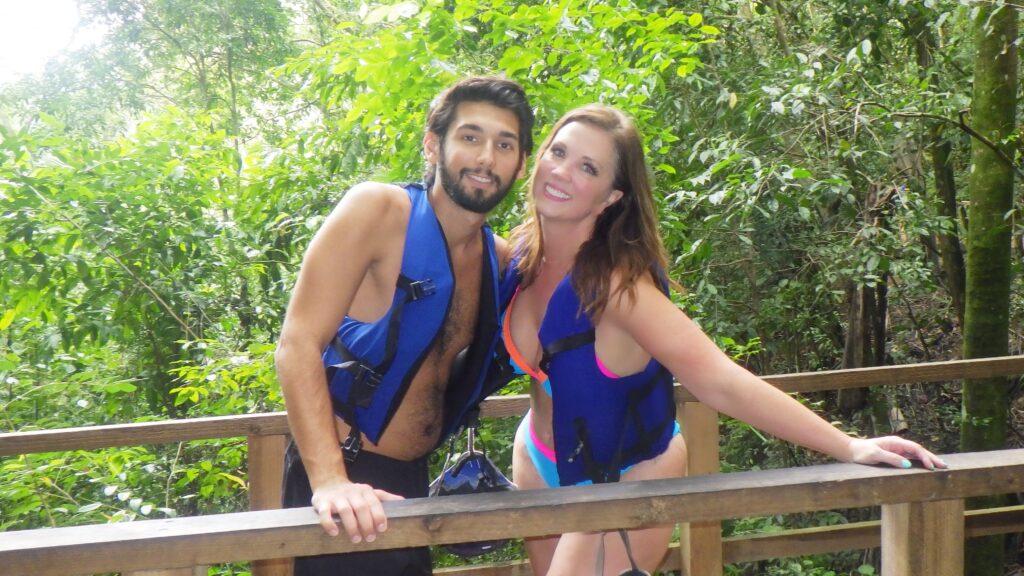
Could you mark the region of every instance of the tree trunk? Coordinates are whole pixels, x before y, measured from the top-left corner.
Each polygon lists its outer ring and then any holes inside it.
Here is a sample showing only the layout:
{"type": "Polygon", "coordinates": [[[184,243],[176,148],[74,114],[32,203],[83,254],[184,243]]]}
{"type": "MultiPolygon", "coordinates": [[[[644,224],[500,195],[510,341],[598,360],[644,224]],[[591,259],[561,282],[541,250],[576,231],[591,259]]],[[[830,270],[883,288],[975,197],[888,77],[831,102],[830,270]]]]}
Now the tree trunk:
{"type": "MultiPolygon", "coordinates": [[[[970,198],[966,270],[966,288],[963,357],[967,359],[1001,356],[1008,354],[1009,304],[1011,273],[1011,225],[1005,216],[1012,206],[1014,179],[1014,169],[981,142],[973,141],[969,184],[970,198]]],[[[972,103],[972,124],[979,134],[1002,148],[1012,158],[1014,150],[1003,142],[1014,131],[1017,75],[1017,12],[1008,6],[982,3],[977,5],[974,29],[977,48],[972,103]]],[[[1008,421],[1009,387],[1006,378],[964,380],[961,434],[961,451],[993,450],[1004,447],[1008,421]]],[[[966,564],[976,576],[997,576],[1003,573],[1003,536],[971,539],[968,544],[966,564]]],[[[972,502],[973,507],[1002,503],[1002,498],[996,497],[972,502]]]]}
{"type": "MultiPolygon", "coordinates": [[[[954,170],[950,163],[952,146],[944,136],[945,127],[939,123],[930,128],[927,140],[927,148],[931,157],[936,191],[941,201],[939,213],[950,221],[951,227],[947,232],[938,236],[938,246],[941,257],[942,275],[960,326],[963,327],[965,281],[964,258],[958,230],[959,214],[954,170]]],[[[933,90],[938,90],[937,72],[932,66],[937,43],[929,21],[921,10],[913,10],[907,27],[914,39],[917,65],[933,90]]]]}

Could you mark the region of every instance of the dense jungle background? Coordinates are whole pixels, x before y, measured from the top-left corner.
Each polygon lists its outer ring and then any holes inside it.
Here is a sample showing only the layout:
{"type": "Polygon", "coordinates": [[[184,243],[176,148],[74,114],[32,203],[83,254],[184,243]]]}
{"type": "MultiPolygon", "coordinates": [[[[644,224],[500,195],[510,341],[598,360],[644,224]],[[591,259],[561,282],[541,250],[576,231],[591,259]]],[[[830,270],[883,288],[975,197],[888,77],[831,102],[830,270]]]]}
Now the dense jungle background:
{"type": "MultiPolygon", "coordinates": [[[[674,280],[686,288],[677,302],[740,362],[762,375],[1022,353],[1021,226],[1019,222],[1018,5],[980,0],[805,0],[611,1],[426,0],[372,4],[335,0],[79,0],[82,17],[107,30],[101,43],[52,60],[44,73],[0,87],[0,432],[283,410],[272,362],[275,340],[302,252],[325,216],[352,183],[419,179],[423,168],[420,143],[428,102],[441,88],[464,74],[503,73],[526,85],[539,118],[537,138],[568,108],[594,101],[614,104],[634,115],[646,138],[674,280]]],[[[245,442],[237,439],[0,459],[0,530],[235,511],[246,507],[245,442]]],[[[903,433],[942,453],[1024,445],[1024,403],[1018,381],[999,380],[808,396],[802,399],[853,434],[903,433]]],[[[819,458],[726,420],[722,449],[724,470],[801,465],[819,458]]],[[[728,574],[874,574],[879,560],[871,551],[730,566],[728,574]]],[[[743,519],[727,523],[729,534],[868,519],[876,510],[850,510],[825,514],[743,519]]],[[[1014,573],[1020,541],[1002,537],[971,542],[971,575],[1014,573]]],[[[507,465],[514,421],[494,421],[483,433],[492,454],[507,465]]],[[[522,217],[521,196],[514,193],[490,221],[503,234],[522,217]]],[[[213,567],[210,574],[246,574],[245,564],[213,567]]],[[[454,562],[439,552],[438,565],[454,562]]]]}

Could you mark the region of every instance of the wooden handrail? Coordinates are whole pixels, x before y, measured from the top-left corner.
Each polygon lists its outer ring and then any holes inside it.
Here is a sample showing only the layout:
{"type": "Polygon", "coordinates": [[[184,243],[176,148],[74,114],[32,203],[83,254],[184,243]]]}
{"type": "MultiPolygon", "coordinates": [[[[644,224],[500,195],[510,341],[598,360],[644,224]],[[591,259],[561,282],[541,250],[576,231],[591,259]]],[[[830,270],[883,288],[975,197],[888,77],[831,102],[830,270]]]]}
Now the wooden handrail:
{"type": "MultiPolygon", "coordinates": [[[[851,550],[877,548],[881,546],[881,522],[876,520],[837,525],[785,530],[776,532],[740,535],[722,538],[723,564],[731,564],[797,556],[824,554],[851,550]]],[[[1024,532],[1024,506],[1009,506],[997,508],[967,511],[964,516],[966,538],[1024,532]]],[[[495,563],[447,567],[433,570],[435,575],[459,576],[515,576],[531,574],[527,559],[495,563]]],[[[680,572],[679,544],[672,544],[659,572],[680,572]]]]}
{"type": "MultiPolygon", "coordinates": [[[[190,440],[288,434],[288,427],[285,412],[147,422],[102,426],[2,433],[0,437],[0,456],[59,451],[96,449],[110,447],[168,443],[190,440]]],[[[875,386],[1024,374],[1024,356],[938,362],[932,363],[768,376],[764,379],[786,392],[805,392],[875,386]]],[[[482,415],[486,417],[522,416],[530,404],[527,395],[491,396],[482,405],[482,415]]],[[[678,402],[697,400],[688,391],[677,385],[676,396],[678,402]]]]}
{"type": "Polygon", "coordinates": [[[1024,491],[1024,449],[945,455],[951,469],[936,472],[841,464],[594,486],[385,502],[390,528],[374,542],[355,545],[344,538],[327,538],[310,508],[236,513],[75,527],[16,531],[0,534],[0,564],[8,574],[45,575],[180,567],[246,560],[530,536],[577,531],[606,530],[757,515],[810,511],[883,504],[883,551],[889,558],[910,559],[900,565],[935,566],[920,554],[952,557],[949,550],[931,550],[927,545],[907,546],[905,530],[922,530],[902,520],[907,506],[938,510],[944,521],[962,510],[962,498],[1024,491]]]}

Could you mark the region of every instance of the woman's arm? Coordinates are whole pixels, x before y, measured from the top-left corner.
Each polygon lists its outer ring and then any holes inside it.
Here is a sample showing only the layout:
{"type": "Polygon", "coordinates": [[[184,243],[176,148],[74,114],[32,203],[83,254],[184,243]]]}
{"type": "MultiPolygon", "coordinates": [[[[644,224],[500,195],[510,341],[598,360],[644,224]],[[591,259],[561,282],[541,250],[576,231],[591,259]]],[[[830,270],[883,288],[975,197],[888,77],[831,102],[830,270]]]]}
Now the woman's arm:
{"type": "Polygon", "coordinates": [[[899,467],[909,467],[908,457],[920,460],[927,468],[946,467],[940,459],[916,443],[899,437],[890,437],[868,440],[854,439],[836,428],[793,398],[741,367],[724,354],[696,324],[670,301],[647,277],[637,283],[635,302],[623,294],[609,303],[601,322],[609,322],[626,333],[641,347],[671,371],[678,381],[708,406],[780,438],[829,455],[840,460],[867,464],[884,463],[899,467]]]}

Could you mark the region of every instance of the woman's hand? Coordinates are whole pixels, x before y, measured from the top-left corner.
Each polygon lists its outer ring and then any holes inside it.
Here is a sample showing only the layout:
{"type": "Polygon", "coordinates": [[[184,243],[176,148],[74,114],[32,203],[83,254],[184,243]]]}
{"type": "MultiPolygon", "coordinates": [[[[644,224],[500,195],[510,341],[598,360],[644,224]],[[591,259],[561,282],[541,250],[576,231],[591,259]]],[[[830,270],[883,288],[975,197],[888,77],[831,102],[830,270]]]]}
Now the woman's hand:
{"type": "Polygon", "coordinates": [[[940,458],[917,443],[898,436],[888,436],[868,439],[859,439],[855,438],[850,440],[851,462],[863,464],[885,464],[900,468],[910,468],[912,465],[909,459],[919,460],[926,469],[933,470],[940,468],[947,468],[947,464],[940,458]]]}

